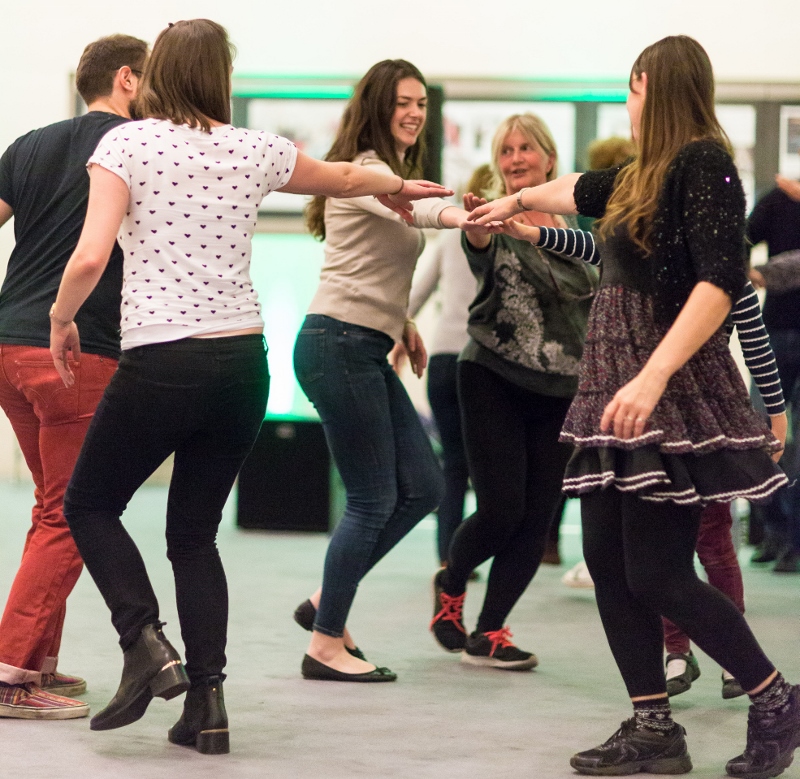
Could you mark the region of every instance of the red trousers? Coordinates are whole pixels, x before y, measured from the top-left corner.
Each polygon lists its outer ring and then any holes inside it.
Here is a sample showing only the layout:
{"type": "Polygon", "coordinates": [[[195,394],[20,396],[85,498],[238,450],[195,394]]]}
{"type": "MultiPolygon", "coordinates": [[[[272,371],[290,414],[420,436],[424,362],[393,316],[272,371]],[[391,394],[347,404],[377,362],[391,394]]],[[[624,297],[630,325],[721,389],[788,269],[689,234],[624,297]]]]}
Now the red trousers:
{"type": "MultiPolygon", "coordinates": [[[[732,522],[731,503],[717,503],[705,507],[702,513],[696,548],[699,559],[707,574],[708,582],[730,598],[743,614],[744,612],[744,600],[742,575],[731,534],[732,522]]],[[[665,645],[668,653],[688,654],[690,647],[690,641],[688,636],[670,620],[663,618],[665,645]]]]}
{"type": "Polygon", "coordinates": [[[116,369],[117,361],[112,358],[83,353],[80,363],[72,365],[76,380],[72,387],[66,389],[55,368],[48,348],[0,344],[0,404],[9,419],[33,478],[35,502],[20,567],[12,585],[0,625],[0,682],[15,684],[40,681],[40,673],[54,673],[59,651],[67,597],[77,581],[83,565],[62,512],[63,497],[90,421],[107,385],[116,369]]]}

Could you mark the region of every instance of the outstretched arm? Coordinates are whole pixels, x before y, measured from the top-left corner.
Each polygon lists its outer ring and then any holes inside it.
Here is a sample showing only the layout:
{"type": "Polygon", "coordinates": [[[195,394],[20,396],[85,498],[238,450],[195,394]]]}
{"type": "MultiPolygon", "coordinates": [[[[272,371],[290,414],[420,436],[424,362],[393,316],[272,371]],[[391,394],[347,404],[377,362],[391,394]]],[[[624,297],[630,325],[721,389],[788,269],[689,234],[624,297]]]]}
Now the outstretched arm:
{"type": "Polygon", "coordinates": [[[484,226],[491,222],[504,221],[525,210],[532,210],[555,214],[578,214],[574,198],[574,186],[582,174],[575,173],[566,175],[536,187],[526,188],[515,194],[498,199],[476,208],[470,215],[470,219],[484,226]]]}
{"type": "Polygon", "coordinates": [[[323,162],[298,151],[295,166],[289,181],[280,191],[292,194],[319,195],[340,198],[349,198],[370,195],[378,197],[382,204],[394,211],[411,224],[412,200],[433,197],[446,197],[453,194],[452,190],[447,189],[436,183],[420,180],[406,181],[397,175],[388,173],[368,165],[357,165],[347,162],[323,162]]]}

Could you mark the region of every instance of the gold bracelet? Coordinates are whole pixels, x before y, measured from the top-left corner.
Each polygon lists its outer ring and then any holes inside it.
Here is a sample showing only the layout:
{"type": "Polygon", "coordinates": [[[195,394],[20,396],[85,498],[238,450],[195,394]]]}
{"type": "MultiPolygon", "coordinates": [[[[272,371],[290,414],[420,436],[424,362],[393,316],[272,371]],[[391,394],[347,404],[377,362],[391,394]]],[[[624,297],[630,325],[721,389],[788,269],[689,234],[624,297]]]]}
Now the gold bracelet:
{"type": "Polygon", "coordinates": [[[54,302],[49,311],[49,316],[52,321],[57,325],[61,327],[68,327],[74,320],[70,320],[66,321],[58,318],[55,314],[55,309],[56,303],[54,302]]]}
{"type": "Polygon", "coordinates": [[[405,185],[405,181],[402,177],[398,175],[398,177],[401,181],[401,185],[399,189],[395,192],[393,193],[388,193],[393,196],[401,193],[405,185]]]}
{"type": "Polygon", "coordinates": [[[516,200],[520,212],[528,210],[524,206],[522,199],[523,193],[531,187],[524,187],[518,192],[516,200]]]}

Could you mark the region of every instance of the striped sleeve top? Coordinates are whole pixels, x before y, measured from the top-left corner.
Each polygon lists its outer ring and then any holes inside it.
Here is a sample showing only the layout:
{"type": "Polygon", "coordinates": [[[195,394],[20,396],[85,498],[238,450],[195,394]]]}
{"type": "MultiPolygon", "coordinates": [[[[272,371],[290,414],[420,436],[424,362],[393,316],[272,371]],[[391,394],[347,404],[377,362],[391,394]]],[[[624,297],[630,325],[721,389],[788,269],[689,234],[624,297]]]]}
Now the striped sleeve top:
{"type": "MultiPolygon", "coordinates": [[[[731,311],[731,320],[737,331],[746,366],[758,389],[769,415],[774,416],[784,413],[786,408],[775,359],[763,321],[756,292],[749,280],[731,311]]],[[[558,254],[581,259],[597,267],[602,261],[592,233],[573,229],[540,227],[540,238],[536,245],[558,254]]]]}

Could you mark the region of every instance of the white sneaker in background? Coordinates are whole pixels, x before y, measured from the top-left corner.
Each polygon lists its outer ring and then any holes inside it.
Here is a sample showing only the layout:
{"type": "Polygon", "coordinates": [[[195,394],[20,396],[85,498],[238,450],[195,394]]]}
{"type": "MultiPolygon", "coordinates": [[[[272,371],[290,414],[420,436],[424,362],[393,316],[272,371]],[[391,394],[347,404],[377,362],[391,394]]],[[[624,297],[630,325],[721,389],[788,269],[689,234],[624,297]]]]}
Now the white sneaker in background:
{"type": "Polygon", "coordinates": [[[581,561],[567,571],[562,578],[562,583],[567,587],[579,589],[589,589],[594,588],[594,584],[585,562],[581,561]]]}

